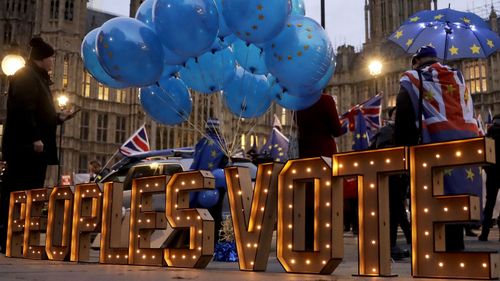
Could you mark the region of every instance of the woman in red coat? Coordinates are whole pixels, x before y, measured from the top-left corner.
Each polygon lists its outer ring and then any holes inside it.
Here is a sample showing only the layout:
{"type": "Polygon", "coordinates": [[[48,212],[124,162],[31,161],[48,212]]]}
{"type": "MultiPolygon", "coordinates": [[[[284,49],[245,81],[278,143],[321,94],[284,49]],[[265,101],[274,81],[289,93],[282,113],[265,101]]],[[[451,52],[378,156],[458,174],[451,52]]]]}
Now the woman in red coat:
{"type": "Polygon", "coordinates": [[[342,133],[341,126],[338,115],[335,102],[332,96],[326,94],[322,94],[319,100],[314,105],[307,109],[299,111],[297,111],[297,123],[299,134],[298,140],[299,144],[299,157],[304,158],[321,156],[332,157],[333,154],[337,152],[337,148],[334,138],[340,136],[342,133]]]}

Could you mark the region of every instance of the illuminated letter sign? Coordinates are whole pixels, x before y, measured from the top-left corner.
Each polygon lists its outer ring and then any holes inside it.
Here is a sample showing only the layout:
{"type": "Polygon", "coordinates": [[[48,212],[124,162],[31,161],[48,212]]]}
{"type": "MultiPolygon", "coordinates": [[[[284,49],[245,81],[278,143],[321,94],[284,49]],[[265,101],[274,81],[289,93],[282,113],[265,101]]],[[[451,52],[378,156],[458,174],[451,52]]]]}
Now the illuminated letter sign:
{"type": "Polygon", "coordinates": [[[8,225],[6,247],[6,257],[23,257],[23,237],[25,220],[26,210],[26,191],[19,191],[17,192],[12,192],[10,195],[8,225]]]}
{"type": "MultiPolygon", "coordinates": [[[[359,225],[358,248],[359,260],[358,269],[359,275],[378,276],[387,276],[391,274],[390,240],[389,237],[389,213],[388,172],[406,171],[406,151],[405,147],[397,147],[388,149],[337,154],[333,156],[333,176],[338,177],[358,175],[358,203],[359,225]]],[[[341,180],[339,177],[335,183],[341,185],[341,180]]]]}
{"type": "Polygon", "coordinates": [[[77,185],[75,189],[73,213],[72,234],[71,252],[70,261],[89,261],[90,245],[90,234],[100,232],[101,224],[102,192],[97,184],[92,184],[77,185]]]}
{"type": "Polygon", "coordinates": [[[25,258],[36,259],[47,259],[47,255],[45,249],[45,241],[41,242],[41,234],[46,232],[47,224],[47,216],[45,212],[47,211],[46,206],[49,200],[52,188],[45,188],[41,189],[27,190],[26,214],[24,231],[23,254],[25,258]]]}
{"type": "Polygon", "coordinates": [[[132,188],[130,222],[129,247],[129,263],[137,265],[154,265],[161,266],[163,263],[162,249],[157,249],[151,248],[151,236],[156,229],[166,229],[167,225],[167,221],[165,216],[165,212],[155,212],[153,209],[153,194],[165,194],[166,184],[166,176],[159,176],[157,177],[151,177],[136,179],[133,180],[132,188]]]}
{"type": "Polygon", "coordinates": [[[342,218],[343,214],[342,205],[342,186],[332,186],[332,173],[329,158],[314,158],[310,159],[289,160],[279,175],[278,192],[278,214],[277,247],[277,258],[287,272],[306,273],[315,273],[330,274],[340,263],[343,257],[343,235],[342,218]],[[305,198],[306,188],[314,188],[314,251],[305,251],[305,198]],[[313,186],[308,184],[313,182],[313,186]]]}
{"type": "Polygon", "coordinates": [[[60,261],[65,260],[69,260],[71,237],[71,227],[73,215],[73,192],[69,186],[59,187],[54,188],[50,196],[48,212],[48,217],[46,235],[46,247],[47,255],[50,260],[56,260],[60,261]]]}
{"type": "Polygon", "coordinates": [[[411,197],[412,233],[412,275],[416,277],[461,278],[489,279],[498,277],[498,254],[483,252],[445,252],[444,222],[466,222],[472,220],[480,220],[480,206],[478,197],[466,195],[444,195],[443,178],[444,168],[461,165],[490,163],[494,162],[494,142],[490,139],[477,138],[473,139],[411,147],[410,153],[411,157],[411,197]]]}
{"type": "Polygon", "coordinates": [[[266,270],[276,218],[277,194],[277,181],[279,172],[284,164],[272,163],[259,165],[254,190],[248,168],[236,167],[225,168],[225,170],[228,193],[236,243],[238,252],[239,264],[241,270],[247,270],[262,271],[266,270]]]}
{"type": "MultiPolygon", "coordinates": [[[[109,182],[104,184],[104,192],[103,203],[102,220],[99,262],[109,264],[128,264],[128,237],[129,231],[127,222],[122,222],[123,187],[123,184],[109,182]]],[[[125,215],[125,220],[127,219],[125,215]]]]}
{"type": "Polygon", "coordinates": [[[189,209],[189,191],[200,191],[214,188],[215,181],[213,175],[207,171],[195,171],[174,174],[168,183],[167,187],[166,206],[166,216],[170,225],[174,228],[189,228],[189,249],[174,249],[168,248],[164,249],[164,257],[168,266],[174,267],[205,268],[213,257],[214,249],[214,221],[207,209],[189,209]]]}

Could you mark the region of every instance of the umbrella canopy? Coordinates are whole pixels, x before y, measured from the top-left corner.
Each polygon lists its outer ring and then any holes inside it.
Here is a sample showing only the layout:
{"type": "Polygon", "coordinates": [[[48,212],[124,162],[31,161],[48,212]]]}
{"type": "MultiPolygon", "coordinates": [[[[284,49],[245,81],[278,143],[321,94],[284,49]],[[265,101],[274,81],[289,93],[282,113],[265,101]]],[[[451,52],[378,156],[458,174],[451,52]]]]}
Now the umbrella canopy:
{"type": "Polygon", "coordinates": [[[433,46],[437,51],[438,57],[446,61],[451,60],[469,58],[486,58],[497,50],[500,45],[500,39],[497,33],[490,30],[487,23],[475,14],[448,9],[428,11],[422,11],[417,13],[404,22],[402,26],[395,32],[391,35],[389,39],[399,45],[408,53],[415,53],[420,47],[428,45],[433,46]]]}

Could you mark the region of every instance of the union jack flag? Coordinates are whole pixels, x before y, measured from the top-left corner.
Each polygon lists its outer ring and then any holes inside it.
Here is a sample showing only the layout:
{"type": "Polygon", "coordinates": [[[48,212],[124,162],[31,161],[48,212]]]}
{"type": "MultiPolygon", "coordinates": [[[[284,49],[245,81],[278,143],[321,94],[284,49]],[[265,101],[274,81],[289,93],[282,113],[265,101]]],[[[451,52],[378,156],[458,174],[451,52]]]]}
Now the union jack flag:
{"type": "Polygon", "coordinates": [[[123,155],[128,156],[132,156],[138,153],[145,152],[150,150],[149,142],[146,131],[145,125],[142,125],[120,148],[119,150],[123,155]]]}
{"type": "MultiPolygon", "coordinates": [[[[439,63],[435,63],[423,69],[422,68],[423,86],[423,118],[422,137],[424,143],[453,140],[474,137],[478,135],[478,126],[473,114],[473,103],[472,98],[465,84],[464,78],[460,72],[445,65],[439,63]]],[[[406,71],[400,80],[401,84],[407,91],[412,101],[415,112],[418,112],[418,104],[420,80],[417,71],[406,71]]],[[[415,121],[418,127],[418,122],[415,121]]]]}
{"type": "Polygon", "coordinates": [[[381,126],[381,120],[380,116],[381,112],[381,106],[382,94],[377,94],[377,95],[367,100],[362,103],[355,106],[341,116],[340,117],[340,121],[345,134],[348,130],[352,132],[356,129],[356,117],[360,111],[365,121],[366,125],[368,131],[374,131],[378,130],[381,126]]]}

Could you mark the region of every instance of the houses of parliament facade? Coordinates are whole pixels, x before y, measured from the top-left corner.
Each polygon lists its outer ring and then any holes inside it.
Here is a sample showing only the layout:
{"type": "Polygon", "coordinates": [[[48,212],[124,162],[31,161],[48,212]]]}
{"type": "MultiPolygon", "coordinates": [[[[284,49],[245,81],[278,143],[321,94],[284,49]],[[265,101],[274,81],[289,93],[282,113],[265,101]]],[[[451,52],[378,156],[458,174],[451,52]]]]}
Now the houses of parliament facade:
{"type": "MultiPolygon", "coordinates": [[[[253,144],[263,145],[270,131],[274,113],[278,116],[285,129],[285,134],[291,133],[292,113],[275,105],[262,117],[252,121],[235,119],[224,108],[218,95],[207,95],[193,94],[193,111],[188,122],[175,126],[166,126],[158,124],[145,115],[138,100],[138,89],[115,90],[98,83],[85,71],[80,55],[81,42],[87,33],[115,16],[86,7],[88,0],[0,0],[0,59],[10,52],[20,52],[24,57],[28,57],[28,43],[33,35],[40,35],[56,49],[55,66],[52,76],[53,81],[52,92],[55,97],[61,94],[68,95],[70,103],[82,109],[74,119],[64,123],[61,154],[62,174],[70,174],[74,172],[87,172],[88,161],[96,159],[104,164],[138,127],[146,122],[152,149],[158,149],[193,146],[201,136],[204,122],[213,116],[221,119],[223,134],[244,151],[250,149],[253,144]],[[237,132],[232,128],[240,128],[237,132]]],[[[344,45],[337,48],[337,66],[336,71],[326,91],[336,97],[339,114],[345,112],[352,106],[374,95],[376,89],[384,92],[383,107],[394,106],[399,87],[399,77],[409,66],[409,55],[387,39],[409,16],[420,10],[436,8],[438,0],[365,0],[365,43],[361,51],[356,51],[353,46],[344,45]],[[368,62],[375,58],[383,62],[383,72],[375,79],[368,74],[368,62]]],[[[451,62],[455,66],[462,69],[475,102],[476,111],[484,116],[489,108],[493,112],[500,112],[500,56],[498,52],[488,59],[451,62]]],[[[8,78],[0,72],[0,135],[5,121],[8,78]]],[[[351,151],[352,136],[348,134],[338,141],[340,151],[351,151]]],[[[498,32],[499,22],[493,8],[489,18],[492,29],[498,32]]],[[[142,0],[130,0],[130,12],[134,15],[142,0]]],[[[56,179],[56,172],[52,170],[51,179],[56,179]]]]}

